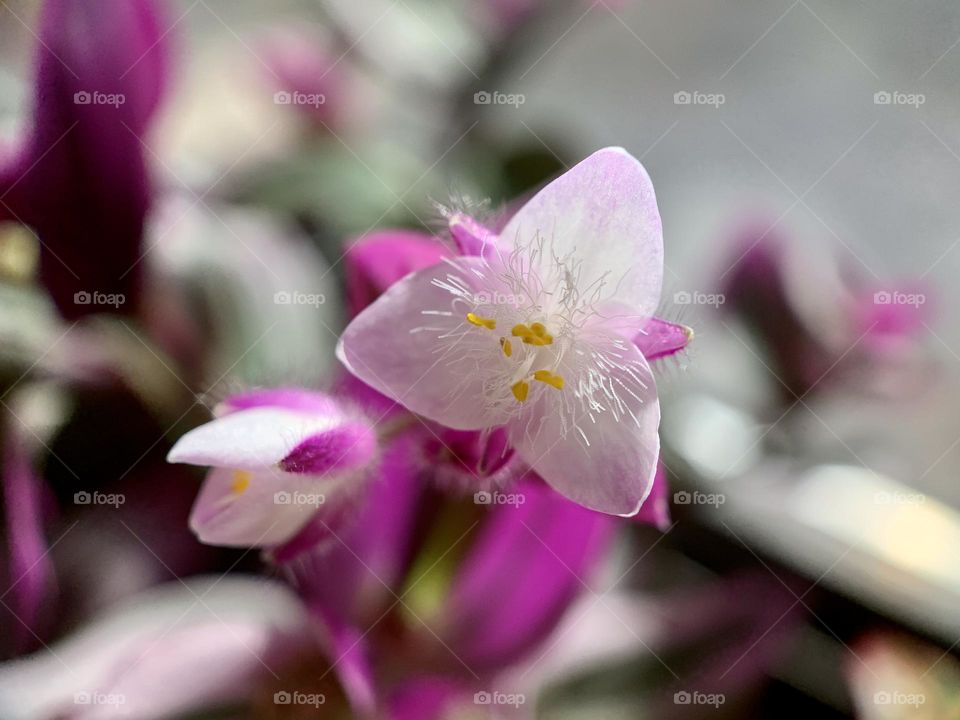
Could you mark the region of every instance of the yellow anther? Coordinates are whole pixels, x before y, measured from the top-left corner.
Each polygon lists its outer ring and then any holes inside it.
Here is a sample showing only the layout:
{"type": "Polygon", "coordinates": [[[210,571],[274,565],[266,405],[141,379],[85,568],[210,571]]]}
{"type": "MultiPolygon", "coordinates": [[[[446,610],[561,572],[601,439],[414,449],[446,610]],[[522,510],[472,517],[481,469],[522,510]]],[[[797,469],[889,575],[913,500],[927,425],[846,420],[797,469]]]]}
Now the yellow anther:
{"type": "Polygon", "coordinates": [[[548,334],[541,336],[531,335],[523,338],[523,343],[535,346],[545,346],[553,343],[553,337],[548,334]]]}
{"type": "Polygon", "coordinates": [[[500,344],[504,354],[508,358],[512,356],[512,346],[511,342],[508,338],[500,337],[500,344]]]}
{"type": "Polygon", "coordinates": [[[525,381],[521,380],[511,386],[511,390],[515,398],[520,402],[524,402],[527,398],[529,391],[529,384],[525,381]]]}
{"type": "Polygon", "coordinates": [[[494,330],[496,327],[496,320],[491,318],[485,318],[471,312],[466,315],[467,321],[476,326],[480,327],[484,327],[490,330],[494,330]]]}
{"type": "Polygon", "coordinates": [[[522,324],[515,325],[512,329],[512,335],[516,337],[520,337],[525,344],[537,346],[543,346],[553,344],[553,337],[546,331],[546,327],[542,323],[534,322],[529,326],[522,324]]]}
{"type": "Polygon", "coordinates": [[[231,486],[231,490],[234,494],[239,495],[245,492],[248,488],[252,479],[252,475],[249,471],[235,470],[233,474],[233,480],[231,486]]]}
{"type": "Polygon", "coordinates": [[[564,380],[561,375],[555,374],[548,370],[539,370],[534,372],[534,379],[549,385],[558,390],[562,390],[564,386],[564,380]]]}

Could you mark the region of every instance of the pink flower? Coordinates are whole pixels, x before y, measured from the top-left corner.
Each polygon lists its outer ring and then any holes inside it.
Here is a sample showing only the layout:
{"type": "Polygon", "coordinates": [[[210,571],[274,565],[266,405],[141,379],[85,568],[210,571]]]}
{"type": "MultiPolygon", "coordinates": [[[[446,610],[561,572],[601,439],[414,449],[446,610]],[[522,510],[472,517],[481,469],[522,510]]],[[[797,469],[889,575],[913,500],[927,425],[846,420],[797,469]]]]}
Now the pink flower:
{"type": "Polygon", "coordinates": [[[478,254],[449,259],[403,278],[355,318],[342,335],[337,355],[356,376],[412,411],[458,431],[504,429],[515,453],[559,492],[588,508],[626,516],[636,514],[652,487],[659,450],[659,407],[653,375],[634,337],[645,332],[660,298],[663,266],[662,229],[653,187],[643,165],[621,148],[601,149],[544,188],[513,216],[497,236],[451,225],[461,249],[470,252],[456,233],[476,239],[478,254]]]}
{"type": "Polygon", "coordinates": [[[378,442],[372,426],[362,414],[327,395],[296,389],[277,389],[252,392],[230,398],[216,409],[216,418],[182,436],[167,455],[170,462],[212,466],[192,511],[189,524],[202,542],[214,545],[272,547],[289,541],[321,511],[333,518],[343,515],[343,507],[369,479],[378,455],[378,442]]]}

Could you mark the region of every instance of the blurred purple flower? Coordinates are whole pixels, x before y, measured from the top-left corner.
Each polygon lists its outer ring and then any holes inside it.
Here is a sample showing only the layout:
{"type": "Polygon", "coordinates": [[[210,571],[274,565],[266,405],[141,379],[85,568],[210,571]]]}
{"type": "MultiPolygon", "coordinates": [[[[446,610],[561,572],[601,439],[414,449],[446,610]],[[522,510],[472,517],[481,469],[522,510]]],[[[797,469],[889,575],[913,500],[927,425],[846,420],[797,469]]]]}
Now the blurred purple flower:
{"type": "Polygon", "coordinates": [[[41,244],[40,277],[61,313],[70,320],[94,312],[135,313],[142,277],[139,263],[144,220],[150,201],[150,186],[145,158],[144,137],[165,85],[167,59],[164,27],[155,0],[45,0],[42,10],[38,37],[32,131],[0,176],[0,218],[17,220],[35,229],[41,244]]]}
{"type": "Polygon", "coordinates": [[[738,314],[763,341],[762,347],[770,354],[772,369],[780,380],[788,401],[805,396],[841,359],[863,368],[863,363],[884,359],[888,353],[912,345],[917,332],[929,318],[926,289],[913,285],[868,283],[827,255],[819,254],[813,267],[800,267],[790,255],[786,239],[752,224],[736,235],[730,255],[736,259],[723,287],[727,308],[738,314]]]}
{"type": "Polygon", "coordinates": [[[320,39],[312,36],[295,26],[273,28],[258,42],[258,55],[266,65],[275,91],[274,102],[281,105],[289,105],[292,110],[300,112],[308,120],[332,129],[343,123],[346,110],[344,103],[349,87],[347,63],[323,51],[320,39]]]}
{"type": "Polygon", "coordinates": [[[410,275],[394,285],[350,324],[341,337],[338,354],[353,374],[413,411],[455,430],[482,430],[504,427],[517,454],[559,492],[588,507],[620,515],[635,515],[651,488],[659,449],[659,407],[650,366],[631,339],[645,328],[659,300],[662,278],[662,232],[652,185],[643,167],[624,150],[613,148],[599,151],[544,188],[509,221],[496,239],[480,238],[478,255],[464,255],[410,275]],[[590,252],[576,242],[590,237],[590,252]]]}

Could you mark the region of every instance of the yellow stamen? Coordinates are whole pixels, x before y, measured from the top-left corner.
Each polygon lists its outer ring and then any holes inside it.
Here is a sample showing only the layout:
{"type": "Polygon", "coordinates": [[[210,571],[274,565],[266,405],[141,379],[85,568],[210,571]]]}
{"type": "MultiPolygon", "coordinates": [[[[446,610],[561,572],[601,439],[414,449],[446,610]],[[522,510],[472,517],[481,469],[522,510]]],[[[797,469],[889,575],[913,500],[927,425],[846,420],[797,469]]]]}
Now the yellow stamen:
{"type": "Polygon", "coordinates": [[[548,370],[539,370],[534,373],[534,379],[549,385],[558,390],[562,390],[564,386],[564,380],[561,375],[555,374],[548,370]]]}
{"type": "Polygon", "coordinates": [[[546,327],[542,323],[534,322],[529,326],[522,324],[515,325],[511,332],[513,336],[520,337],[525,344],[536,346],[545,346],[553,343],[553,337],[546,331],[546,327]]]}
{"type": "Polygon", "coordinates": [[[545,346],[553,343],[553,336],[547,334],[543,336],[530,335],[523,338],[523,343],[535,346],[545,346]]]}
{"type": "Polygon", "coordinates": [[[511,389],[514,396],[519,402],[524,402],[527,398],[529,391],[529,384],[525,381],[522,380],[512,385],[511,389]]]}
{"type": "Polygon", "coordinates": [[[233,481],[231,485],[231,490],[234,494],[239,495],[245,492],[248,488],[252,479],[252,475],[249,471],[235,470],[233,474],[233,481]]]}
{"type": "Polygon", "coordinates": [[[512,346],[511,342],[508,338],[500,337],[500,344],[504,354],[508,358],[512,356],[512,346]]]}
{"type": "Polygon", "coordinates": [[[491,318],[485,318],[477,315],[471,312],[466,315],[467,321],[476,326],[480,327],[484,327],[490,330],[494,330],[496,326],[496,320],[491,318]]]}

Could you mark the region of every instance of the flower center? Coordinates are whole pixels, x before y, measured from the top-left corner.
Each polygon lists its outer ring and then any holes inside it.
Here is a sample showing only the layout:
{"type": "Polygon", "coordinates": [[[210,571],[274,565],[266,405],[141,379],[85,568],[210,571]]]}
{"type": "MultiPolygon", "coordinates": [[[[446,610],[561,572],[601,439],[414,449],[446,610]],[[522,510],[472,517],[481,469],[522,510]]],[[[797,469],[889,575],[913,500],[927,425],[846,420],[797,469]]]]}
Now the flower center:
{"type": "MultiPolygon", "coordinates": [[[[514,398],[521,403],[527,400],[529,393],[531,380],[541,382],[560,391],[564,386],[564,380],[561,375],[549,369],[532,369],[531,359],[518,357],[516,361],[522,375],[519,379],[511,378],[510,390],[514,398]]],[[[511,330],[511,336],[520,339],[523,344],[535,347],[545,347],[554,344],[554,339],[542,322],[533,322],[529,324],[523,323],[515,324],[511,330]]],[[[472,312],[466,313],[466,319],[471,325],[491,331],[496,331],[497,323],[495,318],[484,317],[472,312]]],[[[499,341],[501,351],[506,358],[513,358],[513,343],[508,337],[500,336],[499,341]]]]}

